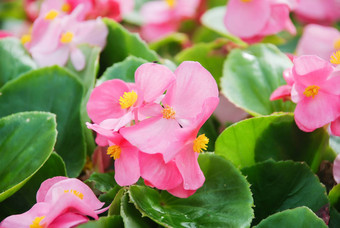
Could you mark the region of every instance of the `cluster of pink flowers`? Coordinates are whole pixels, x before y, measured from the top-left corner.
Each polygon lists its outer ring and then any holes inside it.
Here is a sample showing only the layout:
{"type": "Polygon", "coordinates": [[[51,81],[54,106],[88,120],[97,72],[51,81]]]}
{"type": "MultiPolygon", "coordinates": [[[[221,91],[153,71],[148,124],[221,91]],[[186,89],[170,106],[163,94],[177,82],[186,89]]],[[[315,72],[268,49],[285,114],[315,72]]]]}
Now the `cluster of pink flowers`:
{"type": "Polygon", "coordinates": [[[147,63],[140,66],[135,73],[135,83],[127,83],[118,79],[108,80],[94,89],[87,105],[88,114],[94,123],[87,123],[87,127],[97,132],[96,142],[100,146],[109,146],[107,152],[115,161],[115,179],[120,186],[135,184],[141,176],[147,185],[165,190],[178,197],[188,197],[204,184],[205,179],[197,160],[199,152],[207,148],[208,138],[203,134],[197,137],[198,131],[215,109],[219,101],[217,84],[211,74],[197,62],[184,62],[173,72],[166,67],[155,63],[147,63]]]}
{"type": "Polygon", "coordinates": [[[0,227],[5,228],[25,228],[29,227],[36,228],[46,227],[53,228],[61,228],[74,227],[89,220],[88,216],[98,220],[98,214],[105,212],[108,208],[103,208],[104,203],[100,202],[92,191],[88,186],[78,179],[59,176],[48,179],[41,184],[36,196],[37,203],[28,211],[22,214],[9,216],[0,223],[0,227]]]}
{"type": "Polygon", "coordinates": [[[330,124],[331,132],[335,135],[340,136],[340,92],[339,88],[340,82],[340,71],[329,62],[322,59],[314,55],[304,55],[293,59],[294,64],[292,68],[285,71],[283,75],[287,83],[288,84],[280,87],[274,91],[270,98],[271,100],[282,99],[290,99],[297,104],[294,114],[296,123],[301,130],[308,132],[314,131],[316,129],[324,126],[330,124]]]}
{"type": "Polygon", "coordinates": [[[34,60],[42,67],[55,65],[64,66],[67,62],[69,58],[76,70],[80,71],[80,70],[84,69],[86,61],[85,56],[79,48],[79,44],[85,44],[94,45],[103,48],[106,42],[106,37],[108,33],[107,28],[100,18],[93,20],[84,20],[87,13],[86,7],[89,7],[84,3],[78,3],[69,15],[69,6],[61,1],[47,0],[42,3],[40,13],[38,17],[34,22],[31,29],[30,34],[27,34],[22,37],[22,42],[31,54],[34,60]]]}

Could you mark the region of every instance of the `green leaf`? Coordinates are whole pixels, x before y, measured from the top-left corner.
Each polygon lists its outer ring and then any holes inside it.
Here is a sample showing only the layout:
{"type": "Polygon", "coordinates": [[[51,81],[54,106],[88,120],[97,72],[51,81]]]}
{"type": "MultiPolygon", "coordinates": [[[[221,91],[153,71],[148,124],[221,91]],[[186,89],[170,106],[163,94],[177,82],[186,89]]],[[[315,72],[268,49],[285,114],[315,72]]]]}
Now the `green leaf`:
{"type": "Polygon", "coordinates": [[[314,172],[318,171],[322,158],[326,155],[326,151],[328,143],[328,134],[325,130],[321,128],[309,133],[301,131],[295,123],[293,114],[274,114],[270,116],[262,116],[241,121],[225,129],[216,140],[215,148],[215,152],[233,162],[235,166],[242,168],[254,165],[258,162],[264,161],[268,159],[272,159],[276,161],[283,160],[305,161],[311,167],[314,172]]]}
{"type": "Polygon", "coordinates": [[[124,225],[124,227],[143,228],[148,228],[157,227],[157,226],[153,221],[146,217],[142,217],[142,214],[138,211],[134,205],[134,204],[128,202],[129,198],[128,194],[125,194],[121,199],[121,204],[120,213],[123,219],[124,225]]]}
{"type": "Polygon", "coordinates": [[[329,228],[339,228],[340,226],[340,213],[333,207],[331,207],[330,210],[330,220],[328,226],[329,224],[329,228]]]}
{"type": "Polygon", "coordinates": [[[155,52],[149,49],[146,43],[142,41],[139,35],[131,33],[118,23],[114,21],[104,17],[103,21],[107,25],[109,32],[107,39],[107,43],[100,57],[100,69],[103,73],[107,68],[111,66],[115,63],[123,60],[130,55],[142,58],[148,61],[157,61],[160,59],[155,52]]]}
{"type": "Polygon", "coordinates": [[[221,7],[216,7],[209,10],[205,12],[201,18],[201,21],[203,25],[216,32],[222,35],[235,43],[240,45],[244,47],[248,45],[238,37],[231,34],[226,28],[224,24],[224,19],[223,19],[226,12],[226,6],[219,6],[221,7]]]}
{"type": "Polygon", "coordinates": [[[35,110],[40,111],[45,111],[55,113],[57,117],[57,124],[58,136],[55,151],[62,157],[65,162],[69,177],[75,177],[79,175],[85,163],[85,158],[86,150],[83,132],[85,125],[81,119],[80,108],[82,100],[83,88],[80,82],[72,75],[58,66],[53,67],[44,68],[32,71],[8,83],[0,89],[0,117],[18,112],[35,110]]]}
{"type": "Polygon", "coordinates": [[[42,182],[49,178],[57,176],[66,176],[66,170],[65,165],[61,157],[57,153],[52,153],[48,160],[45,163],[20,190],[10,197],[4,201],[0,203],[0,220],[2,220],[6,217],[15,214],[20,214],[25,212],[29,210],[36,202],[36,194],[42,182]]]}
{"type": "Polygon", "coordinates": [[[0,185],[0,202],[12,195],[22,187],[37,171],[47,160],[53,150],[53,147],[56,141],[56,124],[55,115],[50,113],[34,112],[28,112],[26,113],[19,113],[5,117],[0,119],[0,185]]]}
{"type": "Polygon", "coordinates": [[[297,208],[283,211],[270,216],[266,219],[262,220],[256,227],[257,228],[273,228],[271,227],[280,228],[288,228],[286,227],[303,228],[310,227],[326,228],[328,227],[323,220],[317,217],[309,208],[305,207],[299,207],[297,208]]]}
{"type": "Polygon", "coordinates": [[[182,50],[183,46],[189,42],[189,39],[187,35],[183,33],[173,33],[161,39],[151,43],[149,45],[150,48],[155,51],[159,54],[164,58],[171,58],[175,55],[182,50]]]}
{"type": "Polygon", "coordinates": [[[206,180],[203,186],[193,195],[185,199],[175,197],[164,191],[160,193],[155,189],[141,186],[131,186],[129,191],[131,199],[135,205],[141,212],[144,215],[149,217],[156,222],[167,227],[235,227],[239,228],[244,227],[249,227],[253,215],[252,210],[253,201],[251,195],[248,184],[245,178],[231,163],[220,157],[213,154],[206,153],[199,156],[199,164],[205,176],[206,180]]]}
{"type": "Polygon", "coordinates": [[[339,184],[335,186],[334,186],[329,193],[329,194],[328,198],[329,196],[330,205],[337,209],[338,211],[340,208],[340,184],[339,184]]]}
{"type": "Polygon", "coordinates": [[[185,49],[181,52],[175,57],[176,62],[180,63],[184,61],[197,61],[211,73],[215,79],[218,84],[219,84],[222,73],[223,64],[225,59],[225,53],[224,46],[228,41],[221,39],[211,43],[200,43],[195,45],[190,48],[185,49]]]}
{"type": "Polygon", "coordinates": [[[117,185],[114,178],[114,174],[113,172],[109,173],[98,173],[94,172],[85,182],[86,183],[94,183],[94,187],[100,191],[103,192],[107,192],[109,191],[117,185]]]}
{"type": "Polygon", "coordinates": [[[280,100],[276,101],[270,101],[269,99],[272,92],[280,86],[286,84],[282,74],[284,70],[292,66],[292,63],[286,55],[278,50],[276,47],[270,44],[258,44],[251,46],[245,50],[235,49],[229,54],[227,59],[224,64],[223,75],[221,82],[222,93],[233,103],[237,106],[243,109],[254,116],[261,115],[268,115],[274,112],[285,111],[289,112],[295,110],[295,105],[291,102],[284,102],[280,100]]]}
{"type": "Polygon", "coordinates": [[[115,79],[120,79],[126,82],[134,82],[135,80],[134,76],[136,71],[139,66],[147,62],[146,60],[132,56],[129,56],[123,61],[115,64],[107,69],[101,77],[97,81],[97,86],[108,80],[115,79]]]}
{"type": "Polygon", "coordinates": [[[13,79],[18,77],[22,74],[26,72],[36,68],[36,65],[18,39],[10,38],[6,38],[4,39],[0,39],[0,60],[1,58],[0,65],[0,88],[7,82],[13,79]]]}
{"type": "Polygon", "coordinates": [[[265,161],[267,162],[260,163],[248,168],[244,168],[241,172],[246,176],[251,186],[251,190],[253,194],[255,207],[255,217],[252,225],[258,224],[263,219],[275,213],[288,209],[292,209],[301,206],[306,206],[315,212],[328,203],[325,187],[321,184],[316,176],[312,172],[306,164],[289,161],[273,162],[275,161],[265,161]]]}
{"type": "Polygon", "coordinates": [[[124,227],[123,221],[121,216],[117,215],[116,216],[102,217],[98,218],[100,219],[95,221],[90,221],[84,224],[77,226],[77,228],[119,228],[124,227]]]}

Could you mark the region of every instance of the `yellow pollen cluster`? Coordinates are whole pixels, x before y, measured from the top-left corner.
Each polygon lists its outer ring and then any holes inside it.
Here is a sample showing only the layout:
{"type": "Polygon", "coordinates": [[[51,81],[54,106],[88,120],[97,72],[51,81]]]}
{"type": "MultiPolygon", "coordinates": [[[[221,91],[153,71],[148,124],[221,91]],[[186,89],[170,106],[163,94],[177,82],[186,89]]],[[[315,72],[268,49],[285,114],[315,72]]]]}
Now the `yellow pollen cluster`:
{"type": "Polygon", "coordinates": [[[174,8],[176,4],[176,0],[165,0],[168,5],[170,8],[174,8]]]}
{"type": "Polygon", "coordinates": [[[137,100],[138,96],[136,92],[134,91],[130,91],[132,92],[124,92],[123,96],[121,96],[119,100],[119,104],[120,104],[122,109],[126,109],[134,105],[137,100]]]}
{"type": "Polygon", "coordinates": [[[313,86],[308,86],[305,90],[303,94],[307,97],[311,97],[311,95],[313,99],[318,93],[318,89],[319,91],[320,87],[315,85],[311,85],[313,86]]]}
{"type": "Polygon", "coordinates": [[[62,11],[67,13],[70,12],[71,8],[70,4],[66,3],[64,4],[63,4],[61,9],[62,11]]]}
{"type": "Polygon", "coordinates": [[[193,150],[198,153],[202,152],[207,149],[207,145],[209,142],[209,138],[206,137],[205,134],[202,134],[198,136],[194,141],[193,150]]]}
{"type": "Polygon", "coordinates": [[[331,57],[330,62],[333,64],[340,64],[340,51],[336,51],[331,57]]]}
{"type": "Polygon", "coordinates": [[[31,35],[27,34],[25,36],[24,34],[21,38],[21,43],[24,44],[25,44],[31,41],[31,35]]]}
{"type": "Polygon", "coordinates": [[[173,109],[173,108],[168,105],[167,104],[163,110],[162,109],[163,118],[168,119],[175,119],[175,115],[176,113],[173,109]]]}
{"type": "Polygon", "coordinates": [[[84,195],[82,193],[72,189],[70,190],[64,190],[64,193],[72,193],[76,196],[81,199],[83,199],[84,195]]]}
{"type": "Polygon", "coordinates": [[[52,20],[56,18],[59,14],[59,12],[55,10],[51,10],[46,14],[45,19],[48,20],[52,20]]]}
{"type": "Polygon", "coordinates": [[[36,217],[33,221],[29,228],[42,228],[44,227],[38,224],[46,217],[44,216],[40,216],[42,217],[36,217]]]}
{"type": "Polygon", "coordinates": [[[66,44],[66,43],[70,43],[73,39],[74,35],[72,32],[67,32],[63,34],[62,35],[60,39],[60,42],[66,44]]]}
{"type": "Polygon", "coordinates": [[[108,147],[107,152],[108,156],[109,154],[111,158],[112,156],[114,160],[116,160],[120,158],[121,150],[120,146],[116,145],[114,145],[109,147],[108,147]]]}

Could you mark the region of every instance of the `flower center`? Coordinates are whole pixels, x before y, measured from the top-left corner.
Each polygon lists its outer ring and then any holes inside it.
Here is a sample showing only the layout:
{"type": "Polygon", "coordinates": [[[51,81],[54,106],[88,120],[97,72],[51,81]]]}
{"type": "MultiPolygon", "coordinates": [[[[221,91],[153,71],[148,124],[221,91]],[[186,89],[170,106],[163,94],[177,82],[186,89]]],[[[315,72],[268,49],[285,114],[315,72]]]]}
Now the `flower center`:
{"type": "Polygon", "coordinates": [[[71,32],[67,32],[63,34],[62,35],[60,39],[60,42],[65,44],[69,43],[73,40],[74,34],[71,32]]]}
{"type": "Polygon", "coordinates": [[[174,8],[176,4],[176,0],[165,0],[168,5],[170,8],[174,8]]]}
{"type": "Polygon", "coordinates": [[[31,41],[31,35],[27,34],[25,36],[24,34],[21,38],[21,43],[24,44],[25,44],[31,41]]]}
{"type": "Polygon", "coordinates": [[[320,87],[315,85],[311,85],[313,86],[308,86],[305,90],[303,94],[307,97],[311,97],[311,95],[313,99],[318,93],[318,89],[319,91],[320,87]]]}
{"type": "Polygon", "coordinates": [[[46,14],[45,19],[48,20],[52,20],[56,18],[59,14],[59,12],[55,10],[51,10],[46,14]]]}
{"type": "Polygon", "coordinates": [[[209,139],[204,135],[206,134],[202,134],[198,136],[194,141],[193,150],[198,153],[202,152],[207,149],[207,144],[209,143],[209,139]]]}
{"type": "Polygon", "coordinates": [[[120,158],[121,150],[120,146],[116,145],[114,145],[109,147],[108,146],[107,153],[107,154],[114,158],[114,160],[116,160],[120,158]]]}
{"type": "Polygon", "coordinates": [[[330,62],[333,64],[340,64],[340,51],[336,51],[331,57],[330,62]]]}
{"type": "Polygon", "coordinates": [[[134,105],[137,100],[138,96],[136,92],[134,91],[130,91],[132,92],[124,92],[123,96],[121,96],[119,100],[119,104],[120,104],[122,109],[125,109],[130,107],[134,105]]]}
{"type": "Polygon", "coordinates": [[[339,50],[340,48],[340,38],[338,39],[334,42],[334,48],[335,50],[339,50]]]}
{"type": "Polygon", "coordinates": [[[173,109],[173,108],[168,105],[167,104],[163,110],[162,109],[163,118],[168,119],[175,119],[175,115],[176,113],[173,109]]]}
{"type": "Polygon", "coordinates": [[[44,216],[40,216],[42,217],[35,217],[35,218],[29,228],[42,228],[44,227],[38,224],[46,217],[44,216]]]}
{"type": "Polygon", "coordinates": [[[63,4],[61,9],[62,11],[67,13],[70,12],[71,8],[70,4],[66,3],[64,4],[63,4]]]}
{"type": "Polygon", "coordinates": [[[83,199],[84,195],[82,193],[72,189],[70,190],[64,190],[64,193],[72,193],[76,196],[81,199],[83,199]]]}

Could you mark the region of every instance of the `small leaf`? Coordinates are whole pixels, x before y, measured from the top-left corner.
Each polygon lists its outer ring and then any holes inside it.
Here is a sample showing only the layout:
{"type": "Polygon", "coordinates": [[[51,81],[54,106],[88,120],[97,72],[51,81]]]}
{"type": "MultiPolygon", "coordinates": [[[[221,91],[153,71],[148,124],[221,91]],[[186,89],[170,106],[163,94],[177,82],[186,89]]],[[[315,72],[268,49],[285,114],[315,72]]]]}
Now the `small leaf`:
{"type": "Polygon", "coordinates": [[[286,55],[278,50],[276,47],[270,44],[255,44],[244,50],[236,49],[230,52],[227,59],[224,64],[223,71],[223,76],[221,79],[221,83],[222,93],[233,103],[237,106],[243,109],[254,116],[263,115],[268,115],[273,113],[282,111],[289,112],[294,110],[296,105],[291,102],[275,101],[270,101],[269,99],[272,92],[280,86],[286,84],[282,74],[284,70],[292,66],[292,63],[286,55]]]}
{"type": "Polygon", "coordinates": [[[98,173],[94,172],[90,177],[90,178],[85,181],[85,183],[89,183],[94,182],[95,186],[95,188],[102,192],[107,192],[109,191],[117,185],[114,178],[114,174],[113,172],[109,173],[98,173]]]}
{"type": "Polygon", "coordinates": [[[164,191],[160,193],[157,190],[142,186],[131,186],[129,191],[131,199],[135,205],[143,215],[147,216],[159,224],[168,227],[234,227],[236,228],[249,227],[252,217],[252,207],[253,203],[249,186],[245,178],[231,163],[220,157],[213,154],[206,153],[199,156],[199,164],[205,176],[206,180],[203,186],[193,195],[185,199],[175,197],[164,191]]]}
{"type": "Polygon", "coordinates": [[[90,221],[84,224],[77,226],[77,228],[117,228],[124,227],[123,221],[121,216],[117,215],[116,216],[102,217],[95,221],[90,221]]]}
{"type": "Polygon", "coordinates": [[[253,194],[255,207],[255,217],[252,225],[258,224],[263,219],[275,213],[288,209],[292,209],[301,206],[308,206],[312,211],[316,212],[321,208],[328,203],[325,187],[320,183],[318,179],[305,164],[289,161],[273,162],[275,161],[266,161],[247,168],[242,169],[242,173],[247,176],[247,179],[251,185],[251,190],[253,194]]]}
{"type": "Polygon", "coordinates": [[[19,113],[5,117],[0,119],[0,185],[0,202],[6,199],[20,189],[43,165],[51,154],[56,140],[56,124],[55,115],[50,113],[34,112],[28,112],[26,113],[19,113]]]}
{"type": "Polygon", "coordinates": [[[255,227],[253,228],[273,228],[271,227],[280,228],[288,228],[286,227],[302,228],[311,227],[326,228],[328,227],[323,220],[317,217],[309,208],[305,207],[298,207],[298,208],[287,210],[274,214],[263,220],[255,227]]]}

